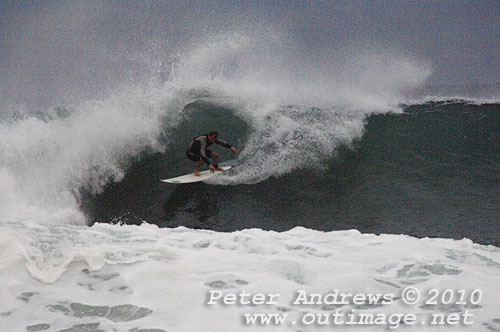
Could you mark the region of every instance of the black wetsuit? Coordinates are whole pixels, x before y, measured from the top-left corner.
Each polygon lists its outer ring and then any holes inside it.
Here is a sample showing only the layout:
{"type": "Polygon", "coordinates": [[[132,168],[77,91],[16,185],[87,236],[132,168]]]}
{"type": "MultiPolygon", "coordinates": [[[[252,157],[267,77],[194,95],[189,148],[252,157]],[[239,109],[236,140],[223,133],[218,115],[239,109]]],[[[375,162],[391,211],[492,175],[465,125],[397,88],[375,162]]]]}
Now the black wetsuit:
{"type": "MultiPolygon", "coordinates": [[[[193,161],[198,161],[202,160],[209,165],[211,165],[210,158],[213,151],[206,149],[212,144],[208,138],[208,135],[202,135],[193,139],[188,148],[186,152],[186,156],[193,161]]],[[[233,146],[222,140],[217,139],[214,143],[222,146],[226,148],[231,148],[233,146]]]]}

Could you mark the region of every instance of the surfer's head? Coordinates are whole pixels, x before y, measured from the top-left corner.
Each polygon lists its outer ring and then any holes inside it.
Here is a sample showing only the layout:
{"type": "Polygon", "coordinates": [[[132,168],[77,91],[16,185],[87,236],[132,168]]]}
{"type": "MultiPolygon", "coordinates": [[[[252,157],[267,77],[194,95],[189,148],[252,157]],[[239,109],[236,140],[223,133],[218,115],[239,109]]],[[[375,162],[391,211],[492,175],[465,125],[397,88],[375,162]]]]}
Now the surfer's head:
{"type": "Polygon", "coordinates": [[[218,132],[216,131],[212,131],[208,134],[208,138],[212,144],[214,142],[218,139],[218,132]]]}

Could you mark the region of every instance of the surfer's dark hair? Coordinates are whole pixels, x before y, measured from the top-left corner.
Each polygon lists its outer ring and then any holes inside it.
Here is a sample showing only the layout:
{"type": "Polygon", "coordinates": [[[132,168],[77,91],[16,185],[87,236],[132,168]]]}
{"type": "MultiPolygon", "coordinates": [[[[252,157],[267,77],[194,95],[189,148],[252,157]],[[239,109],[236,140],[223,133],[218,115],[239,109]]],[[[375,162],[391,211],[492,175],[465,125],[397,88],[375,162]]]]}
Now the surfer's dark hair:
{"type": "Polygon", "coordinates": [[[214,136],[214,135],[218,137],[219,136],[217,131],[211,131],[209,134],[209,136],[214,136]]]}

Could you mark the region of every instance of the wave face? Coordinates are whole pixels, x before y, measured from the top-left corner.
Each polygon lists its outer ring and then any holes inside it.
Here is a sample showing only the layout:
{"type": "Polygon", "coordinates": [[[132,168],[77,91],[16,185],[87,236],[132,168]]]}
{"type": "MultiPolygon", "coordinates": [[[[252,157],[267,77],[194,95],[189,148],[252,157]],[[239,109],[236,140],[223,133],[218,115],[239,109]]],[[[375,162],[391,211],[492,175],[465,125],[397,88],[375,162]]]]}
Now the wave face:
{"type": "Polygon", "coordinates": [[[352,228],[371,233],[402,233],[422,237],[428,236],[461,238],[465,236],[481,243],[499,245],[497,224],[499,216],[499,145],[500,104],[478,105],[456,100],[410,105],[401,113],[379,113],[364,117],[355,112],[294,106],[278,108],[265,118],[263,124],[246,120],[237,108],[222,107],[205,100],[186,105],[177,127],[171,130],[166,143],[167,154],[152,154],[134,163],[121,182],[107,186],[103,193],[85,200],[84,207],[92,221],[119,221],[138,224],[144,220],[164,226],[183,226],[221,231],[231,231],[253,227],[283,231],[298,226],[327,231],[352,228]],[[185,147],[192,137],[218,127],[222,137],[242,149],[236,159],[228,150],[215,147],[222,155],[223,162],[234,166],[232,170],[211,179],[209,183],[177,186],[166,185],[157,180],[193,171],[194,165],[184,157],[185,147]]]}
{"type": "Polygon", "coordinates": [[[154,77],[150,80],[119,89],[109,97],[41,110],[4,110],[0,124],[0,175],[3,185],[0,189],[0,221],[29,220],[47,223],[78,224],[101,222],[153,223],[164,226],[184,226],[229,231],[252,227],[286,230],[298,225],[328,231],[355,227],[365,232],[404,233],[417,236],[466,237],[482,243],[499,245],[496,223],[498,216],[498,99],[492,90],[483,95],[471,88],[467,100],[456,99],[465,93],[463,88],[453,99],[441,99],[425,89],[418,90],[432,71],[426,63],[386,51],[370,49],[316,55],[312,59],[300,53],[286,37],[272,31],[264,33],[223,33],[189,45],[172,61],[165,81],[154,77]],[[234,166],[231,172],[214,178],[210,185],[168,186],[158,180],[190,172],[194,166],[183,155],[190,138],[214,129],[241,150],[237,158],[221,150],[223,161],[234,166]]]}

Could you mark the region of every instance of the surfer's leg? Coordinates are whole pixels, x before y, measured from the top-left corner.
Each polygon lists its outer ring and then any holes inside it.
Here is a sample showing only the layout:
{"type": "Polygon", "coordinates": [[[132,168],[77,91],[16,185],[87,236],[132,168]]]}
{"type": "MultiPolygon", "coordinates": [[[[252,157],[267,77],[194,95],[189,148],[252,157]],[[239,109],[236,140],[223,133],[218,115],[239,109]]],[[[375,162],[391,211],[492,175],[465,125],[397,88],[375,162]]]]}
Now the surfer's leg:
{"type": "Polygon", "coordinates": [[[218,161],[217,163],[219,156],[220,155],[216,152],[212,152],[211,155],[212,160],[215,167],[217,171],[225,171],[222,168],[218,167],[218,161]]]}
{"type": "Polygon", "coordinates": [[[200,160],[199,160],[196,168],[194,172],[195,176],[200,176],[200,169],[204,162],[200,157],[200,160]]]}
{"type": "Polygon", "coordinates": [[[218,164],[217,162],[218,160],[219,154],[216,152],[212,152],[211,155],[212,160],[215,167],[216,166],[217,168],[218,164]]]}

